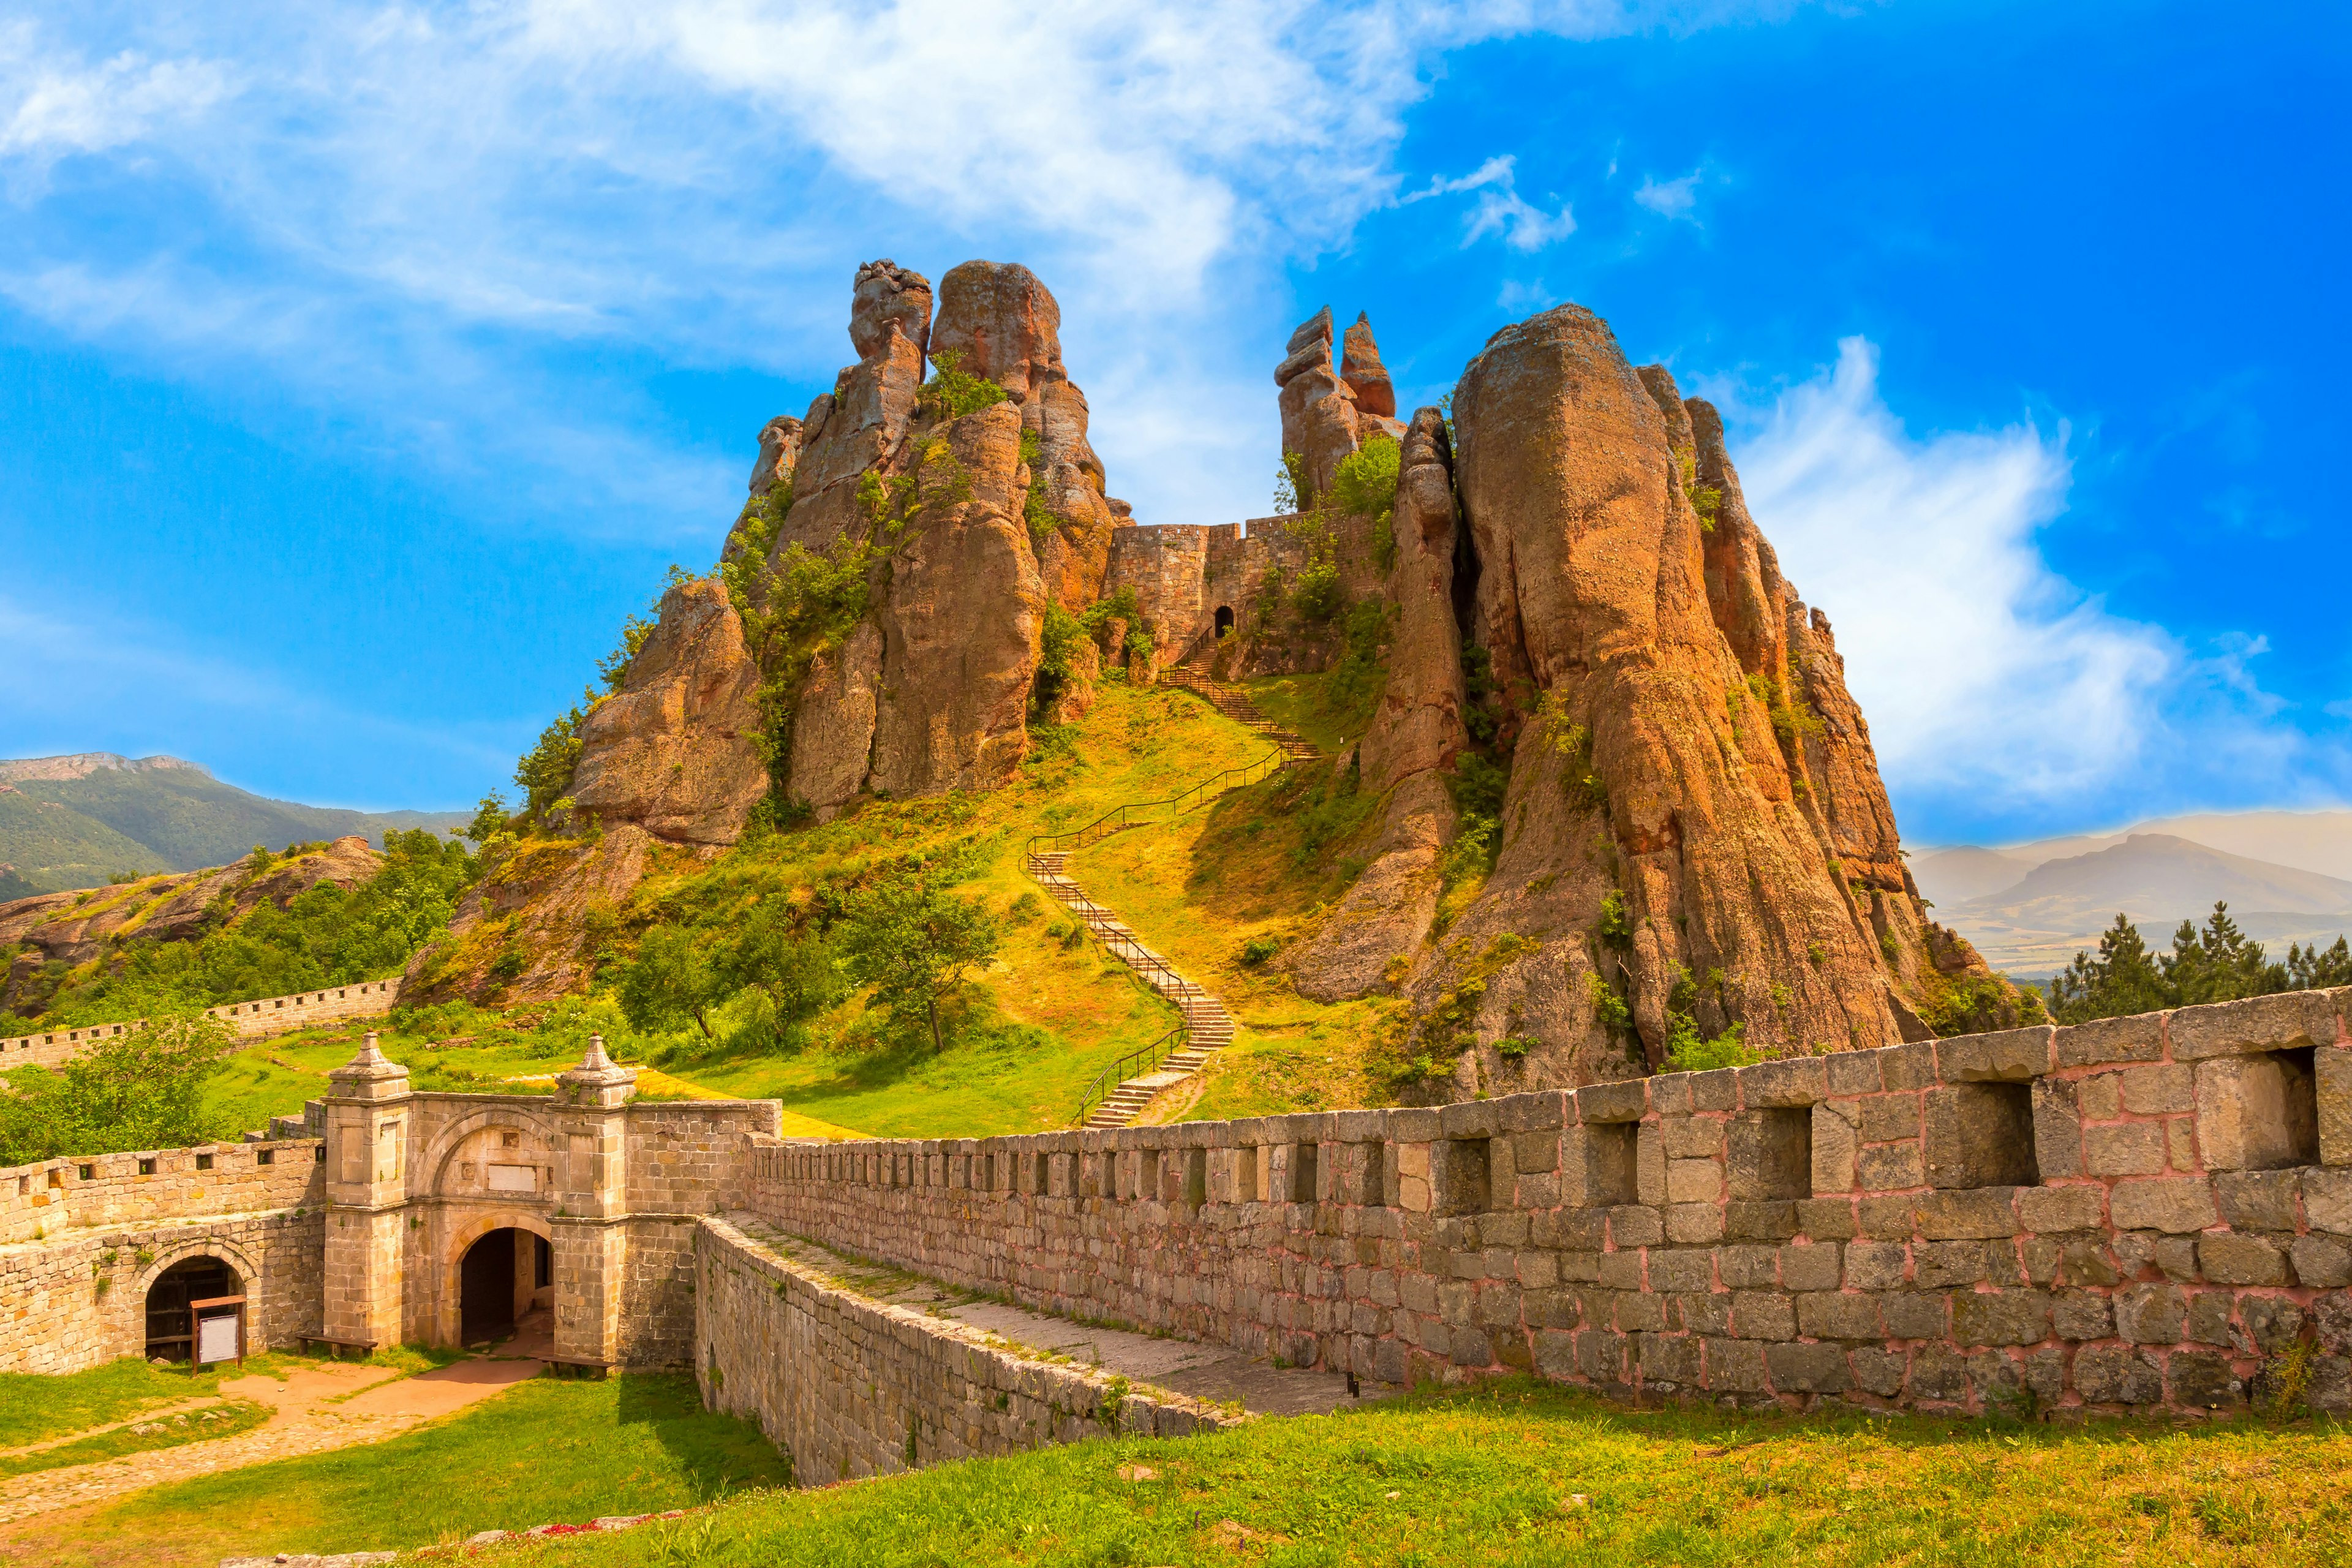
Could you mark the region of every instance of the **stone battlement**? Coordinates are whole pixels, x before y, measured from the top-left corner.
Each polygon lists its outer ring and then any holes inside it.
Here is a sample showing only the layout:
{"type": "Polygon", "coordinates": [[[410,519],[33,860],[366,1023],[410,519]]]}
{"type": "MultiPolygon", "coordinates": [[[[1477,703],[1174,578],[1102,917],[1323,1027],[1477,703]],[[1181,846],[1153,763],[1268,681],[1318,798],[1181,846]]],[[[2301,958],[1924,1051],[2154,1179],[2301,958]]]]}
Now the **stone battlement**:
{"type": "Polygon", "coordinates": [[[2266,1359],[2316,1335],[2308,1394],[2323,1409],[2352,1409],[2352,1058],[2340,993],[2318,991],[2064,1027],[2046,1026],[1426,1109],[1348,1111],[1108,1131],[761,1148],[749,1206],[776,1227],[1068,1315],[1117,1320],[1391,1383],[1520,1370],[1608,1390],[1802,1405],[1828,1395],[1870,1405],[1977,1410],[2029,1397],[2045,1406],[2220,1411],[2243,1405],[2266,1359]]]}
{"type": "MultiPolygon", "coordinates": [[[[205,1016],[224,1019],[240,1037],[262,1037],[342,1019],[384,1016],[396,1003],[401,980],[392,977],[293,994],[220,1005],[205,1010],[205,1016]]],[[[120,1036],[145,1026],[146,1019],[63,1028],[0,1039],[0,1069],[26,1066],[55,1067],[78,1057],[100,1039],[120,1036]]]]}

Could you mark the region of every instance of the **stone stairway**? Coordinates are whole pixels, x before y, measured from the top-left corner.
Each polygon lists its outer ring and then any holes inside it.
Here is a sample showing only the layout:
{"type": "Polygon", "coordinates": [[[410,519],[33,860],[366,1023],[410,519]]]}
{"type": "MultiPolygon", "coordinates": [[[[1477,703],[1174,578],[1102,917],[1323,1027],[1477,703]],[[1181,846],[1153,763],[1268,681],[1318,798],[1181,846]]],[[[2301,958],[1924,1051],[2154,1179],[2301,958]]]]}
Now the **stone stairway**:
{"type": "Polygon", "coordinates": [[[1289,761],[1310,761],[1321,754],[1312,743],[1267,718],[1241,688],[1215,680],[1202,669],[1188,665],[1174,665],[1160,671],[1160,680],[1168,685],[1187,690],[1205,700],[1229,718],[1280,746],[1289,761]]]}

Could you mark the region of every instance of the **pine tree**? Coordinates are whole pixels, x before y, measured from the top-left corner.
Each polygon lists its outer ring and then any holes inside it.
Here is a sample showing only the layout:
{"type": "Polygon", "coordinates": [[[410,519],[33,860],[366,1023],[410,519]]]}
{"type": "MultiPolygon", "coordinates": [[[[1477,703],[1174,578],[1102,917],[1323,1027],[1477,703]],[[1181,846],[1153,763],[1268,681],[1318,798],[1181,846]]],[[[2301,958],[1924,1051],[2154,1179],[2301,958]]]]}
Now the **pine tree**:
{"type": "Polygon", "coordinates": [[[2120,912],[2113,924],[2100,938],[2097,959],[2079,951],[2068,970],[2053,977],[2050,988],[2053,1013],[2060,1022],[2069,1024],[2162,1009],[2170,1005],[2168,985],[2136,927],[2120,912]]]}
{"type": "Polygon", "coordinates": [[[2267,962],[2263,945],[2250,940],[2228,915],[2226,902],[2218,900],[2201,933],[2185,919],[2174,935],[2173,953],[2159,959],[2170,996],[2167,1005],[2179,1006],[2240,999],[2287,989],[2288,978],[2284,965],[2267,962]]]}
{"type": "Polygon", "coordinates": [[[2292,943],[2285,963],[2289,989],[2317,989],[2352,984],[2352,949],[2341,934],[2331,948],[2323,952],[2315,941],[2308,951],[2292,943]]]}

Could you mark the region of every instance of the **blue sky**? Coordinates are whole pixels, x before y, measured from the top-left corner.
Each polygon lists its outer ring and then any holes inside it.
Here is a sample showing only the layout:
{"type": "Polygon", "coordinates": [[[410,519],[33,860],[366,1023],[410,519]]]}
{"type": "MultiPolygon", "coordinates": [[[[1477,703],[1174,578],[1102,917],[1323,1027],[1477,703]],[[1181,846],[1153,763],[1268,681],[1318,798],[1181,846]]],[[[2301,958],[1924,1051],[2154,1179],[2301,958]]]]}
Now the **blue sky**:
{"type": "Polygon", "coordinates": [[[1598,310],[1638,363],[1658,358],[1727,411],[1752,505],[1798,588],[1832,617],[1911,841],[1998,841],[2194,808],[2337,804],[2352,794],[2352,659],[2336,628],[2349,555],[2334,478],[2345,468],[2344,114],[2352,30],[2339,7],[2131,4],[1290,5],[773,5],[761,0],[266,6],[16,5],[0,23],[0,754],[171,752],[264,794],[368,806],[469,805],[581,685],[671,560],[706,564],[738,506],[760,424],[803,406],[845,361],[848,282],[858,261],[887,255],[934,276],[971,256],[1027,261],[1053,286],[1113,486],[1146,521],[1223,521],[1265,510],[1277,443],[1272,371],[1290,326],[1319,305],[1370,312],[1405,399],[1434,400],[1496,327],[1564,299],[1598,310]]]}

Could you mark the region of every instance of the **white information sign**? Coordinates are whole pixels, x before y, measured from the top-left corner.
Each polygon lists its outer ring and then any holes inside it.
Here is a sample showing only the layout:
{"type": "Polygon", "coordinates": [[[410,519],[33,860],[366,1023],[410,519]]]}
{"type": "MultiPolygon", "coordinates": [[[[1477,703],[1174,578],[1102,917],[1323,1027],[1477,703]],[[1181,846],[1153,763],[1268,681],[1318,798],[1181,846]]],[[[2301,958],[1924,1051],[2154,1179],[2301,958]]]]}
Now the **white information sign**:
{"type": "Polygon", "coordinates": [[[529,1165],[490,1164],[488,1168],[488,1184],[490,1190],[496,1192],[531,1192],[536,1190],[536,1168],[529,1165]]]}
{"type": "Polygon", "coordinates": [[[236,1359],[238,1354],[238,1317],[235,1311],[227,1311],[199,1319],[196,1331],[196,1362],[199,1365],[236,1359]]]}

